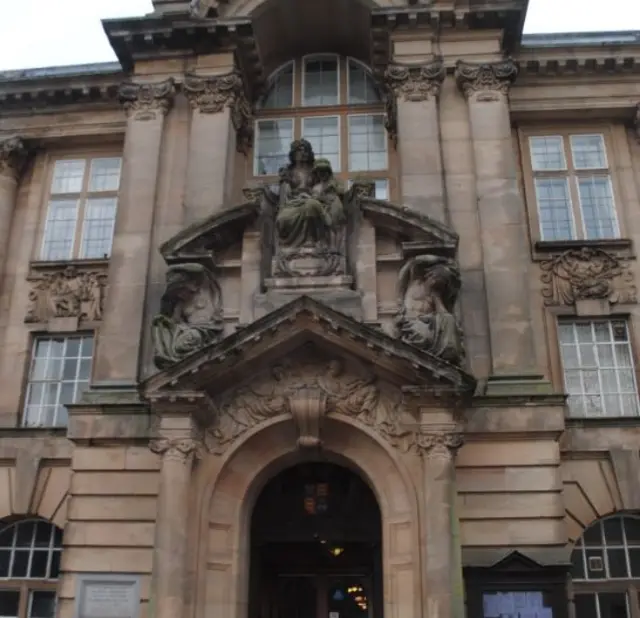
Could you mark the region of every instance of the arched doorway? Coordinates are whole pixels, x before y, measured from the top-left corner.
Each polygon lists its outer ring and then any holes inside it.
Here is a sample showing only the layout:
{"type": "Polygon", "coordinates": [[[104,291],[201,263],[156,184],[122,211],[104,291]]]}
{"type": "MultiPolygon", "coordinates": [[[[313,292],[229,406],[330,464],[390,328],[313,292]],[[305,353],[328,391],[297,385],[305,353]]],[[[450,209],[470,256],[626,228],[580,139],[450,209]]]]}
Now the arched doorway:
{"type": "Polygon", "coordinates": [[[284,470],[269,481],[258,496],[251,518],[250,549],[249,616],[257,618],[382,618],[382,531],[380,510],[373,492],[360,476],[345,467],[323,461],[300,463],[284,470]]]}

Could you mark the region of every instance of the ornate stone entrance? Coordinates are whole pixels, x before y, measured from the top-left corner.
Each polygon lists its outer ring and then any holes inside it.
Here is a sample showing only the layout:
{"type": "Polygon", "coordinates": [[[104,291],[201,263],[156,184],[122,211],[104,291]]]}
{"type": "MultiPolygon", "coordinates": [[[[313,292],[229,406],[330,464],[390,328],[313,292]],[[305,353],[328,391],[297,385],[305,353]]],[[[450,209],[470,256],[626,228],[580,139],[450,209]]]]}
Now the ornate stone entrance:
{"type": "Polygon", "coordinates": [[[207,456],[198,472],[203,484],[202,517],[197,548],[195,614],[200,617],[245,618],[303,618],[304,603],[316,611],[328,618],[331,606],[327,595],[338,588],[369,585],[371,600],[367,605],[367,617],[419,617],[422,609],[419,516],[416,491],[408,470],[395,451],[369,430],[341,420],[328,419],[323,429],[322,465],[318,465],[319,457],[297,447],[295,424],[281,417],[259,431],[250,435],[221,461],[219,456],[207,456]],[[296,470],[315,480],[308,485],[322,485],[323,476],[340,484],[347,484],[366,501],[361,510],[368,513],[369,531],[361,539],[338,528],[347,520],[338,516],[329,526],[319,520],[295,531],[300,542],[290,544],[288,557],[284,556],[282,545],[276,542],[280,533],[294,532],[291,526],[278,531],[268,524],[270,518],[253,517],[254,513],[264,512],[263,506],[281,479],[294,478],[296,470]],[[341,547],[345,549],[342,561],[345,568],[331,568],[331,560],[323,559],[320,552],[326,544],[327,551],[341,547]],[[302,584],[298,608],[293,601],[288,608],[278,604],[292,584],[302,584]],[[281,576],[312,575],[305,582],[282,577],[279,584],[271,578],[279,567],[281,576]],[[260,555],[259,547],[270,534],[273,545],[260,555]],[[347,535],[353,562],[346,560],[347,535]],[[271,558],[271,571],[267,570],[271,558]]]}
{"type": "Polygon", "coordinates": [[[269,481],[258,497],[251,516],[249,604],[249,616],[259,618],[382,618],[382,569],[380,512],[374,494],[359,475],[345,467],[331,463],[319,452],[311,461],[306,461],[284,470],[269,481]]]}

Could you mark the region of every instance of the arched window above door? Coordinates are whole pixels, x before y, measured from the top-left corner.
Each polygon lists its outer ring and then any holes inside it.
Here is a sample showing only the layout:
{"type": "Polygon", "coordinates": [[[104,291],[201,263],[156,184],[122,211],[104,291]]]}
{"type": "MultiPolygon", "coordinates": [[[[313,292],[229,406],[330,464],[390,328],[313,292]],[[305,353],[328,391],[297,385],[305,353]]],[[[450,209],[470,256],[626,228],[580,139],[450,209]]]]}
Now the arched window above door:
{"type": "Polygon", "coordinates": [[[54,618],[56,611],[56,586],[59,575],[62,540],[62,530],[50,522],[40,519],[25,519],[0,526],[0,615],[4,618],[54,618]]]}
{"type": "Polygon", "coordinates": [[[272,177],[275,183],[279,169],[287,164],[290,143],[296,139],[305,138],[312,144],[316,158],[324,158],[330,161],[334,174],[347,188],[354,178],[368,178],[376,182],[376,198],[386,199],[390,198],[392,170],[385,121],[383,100],[370,70],[358,60],[333,54],[317,54],[290,61],[275,71],[269,80],[267,92],[257,106],[252,176],[259,178],[272,177]]]}
{"type": "Polygon", "coordinates": [[[614,515],[597,521],[586,529],[576,544],[572,554],[572,578],[574,593],[575,616],[582,618],[606,618],[613,616],[624,618],[635,618],[640,616],[640,515],[614,515]]]}

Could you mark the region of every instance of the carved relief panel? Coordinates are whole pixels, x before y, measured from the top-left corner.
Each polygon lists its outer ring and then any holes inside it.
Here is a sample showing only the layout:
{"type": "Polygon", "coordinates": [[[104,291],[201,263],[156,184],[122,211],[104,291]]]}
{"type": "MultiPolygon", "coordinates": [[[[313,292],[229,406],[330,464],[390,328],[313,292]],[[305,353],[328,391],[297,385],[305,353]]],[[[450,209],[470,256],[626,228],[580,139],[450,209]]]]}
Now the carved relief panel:
{"type": "Polygon", "coordinates": [[[550,306],[573,305],[578,301],[593,300],[608,301],[610,305],[637,303],[637,292],[632,271],[628,260],[613,253],[597,248],[583,247],[554,254],[540,263],[542,288],[545,305],[550,306]]]}
{"type": "Polygon", "coordinates": [[[102,317],[104,298],[107,279],[106,269],[97,267],[86,269],[70,265],[65,267],[57,267],[53,269],[40,269],[31,274],[28,279],[31,285],[31,289],[29,293],[29,302],[25,322],[30,323],[47,323],[50,319],[61,318],[75,319],[78,323],[100,321],[102,317]]]}

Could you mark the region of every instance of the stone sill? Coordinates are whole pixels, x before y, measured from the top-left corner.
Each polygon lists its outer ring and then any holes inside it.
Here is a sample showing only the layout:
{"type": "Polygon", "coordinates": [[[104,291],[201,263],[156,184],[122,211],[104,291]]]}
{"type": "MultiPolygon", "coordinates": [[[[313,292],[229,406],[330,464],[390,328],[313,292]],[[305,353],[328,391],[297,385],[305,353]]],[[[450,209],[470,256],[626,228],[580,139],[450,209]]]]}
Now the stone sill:
{"type": "Polygon", "coordinates": [[[37,260],[32,260],[29,264],[30,270],[35,272],[60,271],[66,268],[71,267],[81,270],[98,269],[107,269],[109,262],[109,257],[102,259],[82,259],[60,260],[53,261],[37,260]]]}
{"type": "Polygon", "coordinates": [[[67,427],[0,427],[0,439],[3,438],[65,438],[67,437],[67,427]]]}
{"type": "Polygon", "coordinates": [[[614,252],[623,258],[635,258],[632,240],[627,238],[620,238],[618,239],[584,240],[534,241],[533,262],[548,260],[552,255],[565,252],[569,250],[586,248],[597,249],[610,252],[614,252]]]}
{"type": "Polygon", "coordinates": [[[566,429],[611,428],[640,427],[640,416],[636,416],[632,417],[616,417],[594,418],[575,418],[567,417],[565,422],[566,422],[566,429]]]}

